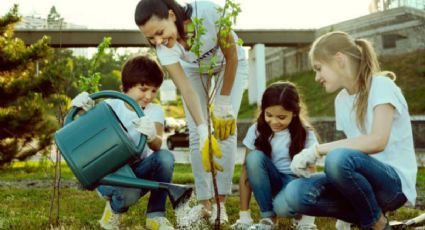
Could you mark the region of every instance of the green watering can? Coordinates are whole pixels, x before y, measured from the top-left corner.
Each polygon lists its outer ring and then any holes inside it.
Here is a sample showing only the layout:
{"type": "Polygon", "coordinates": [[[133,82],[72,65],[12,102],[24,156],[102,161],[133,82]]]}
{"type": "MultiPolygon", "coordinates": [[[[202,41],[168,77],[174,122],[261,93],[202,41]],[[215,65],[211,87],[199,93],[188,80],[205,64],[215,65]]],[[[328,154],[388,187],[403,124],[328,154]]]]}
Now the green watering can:
{"type": "MultiPolygon", "coordinates": [[[[147,189],[167,189],[173,208],[175,208],[189,199],[193,188],[186,186],[159,182],[141,179],[136,177],[130,167],[127,163],[137,158],[145,146],[146,140],[146,136],[142,134],[139,142],[137,146],[128,137],[125,128],[111,107],[106,102],[102,101],[95,105],[95,107],[74,119],[80,109],[76,107],[72,107],[65,119],[63,127],[55,133],[55,141],[65,160],[74,174],[85,189],[93,190],[100,185],[107,185],[147,189]]],[[[126,95],[115,91],[101,91],[90,95],[91,99],[108,98],[114,98],[121,99],[132,107],[139,117],[145,116],[142,110],[133,99],[126,95]]]]}

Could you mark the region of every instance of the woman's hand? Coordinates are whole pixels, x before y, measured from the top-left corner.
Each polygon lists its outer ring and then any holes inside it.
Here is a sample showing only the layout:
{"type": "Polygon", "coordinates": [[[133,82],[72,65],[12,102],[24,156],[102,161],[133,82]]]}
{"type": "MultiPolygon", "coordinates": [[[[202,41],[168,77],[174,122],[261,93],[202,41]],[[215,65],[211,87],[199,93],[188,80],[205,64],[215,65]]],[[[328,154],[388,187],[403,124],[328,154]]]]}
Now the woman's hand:
{"type": "Polygon", "coordinates": [[[212,120],[214,128],[215,136],[221,140],[227,139],[230,135],[234,135],[236,127],[236,122],[230,96],[226,96],[218,95],[216,99],[212,114],[212,120]]]}
{"type": "MultiPolygon", "coordinates": [[[[199,136],[200,150],[203,165],[206,172],[211,172],[211,163],[210,159],[209,152],[210,143],[208,137],[208,127],[204,124],[200,124],[197,128],[199,136]]],[[[211,137],[211,147],[213,155],[212,158],[214,170],[214,172],[219,171],[223,171],[223,167],[213,160],[214,156],[218,158],[222,158],[222,153],[220,149],[219,145],[216,139],[212,134],[211,137]]]]}

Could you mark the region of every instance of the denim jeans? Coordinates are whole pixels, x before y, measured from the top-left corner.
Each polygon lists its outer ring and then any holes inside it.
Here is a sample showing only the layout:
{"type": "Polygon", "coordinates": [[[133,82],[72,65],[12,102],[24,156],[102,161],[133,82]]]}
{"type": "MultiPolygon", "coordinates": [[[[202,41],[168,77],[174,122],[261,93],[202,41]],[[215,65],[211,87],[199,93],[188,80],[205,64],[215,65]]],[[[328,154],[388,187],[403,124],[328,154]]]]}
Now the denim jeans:
{"type": "Polygon", "coordinates": [[[297,179],[288,184],[285,190],[279,192],[274,201],[275,212],[280,216],[293,216],[298,213],[314,216],[323,216],[334,217],[342,220],[360,225],[362,229],[368,229],[376,223],[383,212],[395,210],[403,205],[408,200],[402,192],[400,178],[392,167],[362,152],[356,150],[344,148],[338,148],[328,153],[325,160],[325,164],[324,173],[314,175],[309,178],[297,179]]]}
{"type": "MultiPolygon", "coordinates": [[[[174,157],[170,151],[161,149],[161,150],[154,152],[146,158],[138,162],[132,164],[131,167],[136,177],[148,180],[167,183],[171,182],[174,168],[174,157]]],[[[126,212],[130,206],[136,203],[139,199],[141,197],[151,190],[147,189],[129,188],[114,186],[106,186],[102,185],[97,188],[102,195],[108,197],[111,201],[111,207],[114,212],[119,213],[126,212]]],[[[150,218],[157,216],[165,216],[165,206],[167,195],[167,191],[160,189],[150,193],[147,210],[147,217],[150,218]]]]}
{"type": "Polygon", "coordinates": [[[263,152],[258,150],[254,150],[247,155],[246,160],[246,168],[249,182],[254,194],[256,200],[260,208],[261,212],[260,214],[262,218],[271,217],[275,216],[273,209],[273,197],[280,191],[292,180],[296,178],[294,175],[289,175],[281,173],[275,166],[271,160],[263,152]]]}

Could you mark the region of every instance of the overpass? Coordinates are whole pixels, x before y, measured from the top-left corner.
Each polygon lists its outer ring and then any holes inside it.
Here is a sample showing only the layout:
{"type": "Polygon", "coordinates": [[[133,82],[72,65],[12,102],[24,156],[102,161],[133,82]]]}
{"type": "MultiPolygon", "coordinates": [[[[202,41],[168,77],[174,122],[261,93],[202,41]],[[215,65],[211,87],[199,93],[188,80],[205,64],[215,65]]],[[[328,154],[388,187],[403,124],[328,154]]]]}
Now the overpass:
{"type": "MultiPolygon", "coordinates": [[[[50,45],[56,48],[61,47],[65,48],[88,47],[96,47],[103,39],[103,37],[108,36],[112,38],[110,47],[145,47],[149,45],[139,30],[94,30],[88,29],[56,30],[35,30],[23,29],[21,30],[16,30],[14,36],[20,38],[27,44],[32,44],[34,43],[45,35],[49,36],[52,39],[50,45]]],[[[244,42],[244,46],[253,46],[256,44],[263,44],[268,47],[301,47],[309,45],[314,41],[316,30],[286,30],[268,30],[258,29],[256,30],[237,30],[235,31],[244,42]]]]}

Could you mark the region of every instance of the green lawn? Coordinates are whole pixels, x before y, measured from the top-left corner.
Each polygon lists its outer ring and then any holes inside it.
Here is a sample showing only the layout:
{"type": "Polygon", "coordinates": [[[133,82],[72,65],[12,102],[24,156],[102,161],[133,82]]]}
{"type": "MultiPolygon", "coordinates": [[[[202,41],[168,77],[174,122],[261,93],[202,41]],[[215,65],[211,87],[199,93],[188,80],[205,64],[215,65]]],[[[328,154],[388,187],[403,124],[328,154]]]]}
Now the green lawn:
{"type": "MultiPolygon", "coordinates": [[[[52,187],[42,188],[28,188],[0,187],[0,229],[47,229],[50,203],[52,191],[52,187]]],[[[60,213],[60,222],[63,229],[98,229],[97,221],[102,213],[104,206],[104,201],[98,198],[95,192],[92,191],[80,190],[76,188],[61,188],[60,213]]],[[[36,180],[51,181],[53,176],[53,168],[50,162],[45,161],[40,163],[30,162],[18,163],[0,170],[0,180],[6,181],[27,180],[36,180]]],[[[130,208],[129,212],[123,215],[122,223],[123,227],[130,229],[143,229],[145,219],[144,214],[146,210],[147,197],[143,197],[138,204],[130,208]]],[[[190,165],[186,164],[176,164],[173,183],[193,183],[190,165]]],[[[238,218],[239,196],[230,196],[226,204],[231,224],[238,218]]],[[[391,214],[391,219],[407,219],[419,214],[420,210],[402,208],[391,214]]],[[[334,229],[335,220],[331,218],[317,218],[316,223],[320,229],[334,229]]],[[[62,168],[62,180],[75,180],[67,166],[63,163],[62,168]]],[[[281,218],[280,221],[279,229],[289,229],[290,219],[285,218],[281,218]]],[[[253,217],[258,220],[259,211],[254,199],[251,203],[253,217]]],[[[425,169],[420,167],[420,172],[418,178],[418,184],[425,184],[425,169]]],[[[176,222],[171,206],[167,201],[167,216],[171,221],[176,222]]],[[[240,165],[237,164],[233,181],[237,184],[240,171],[240,165]]],[[[221,229],[228,229],[227,225],[221,229]]]]}

